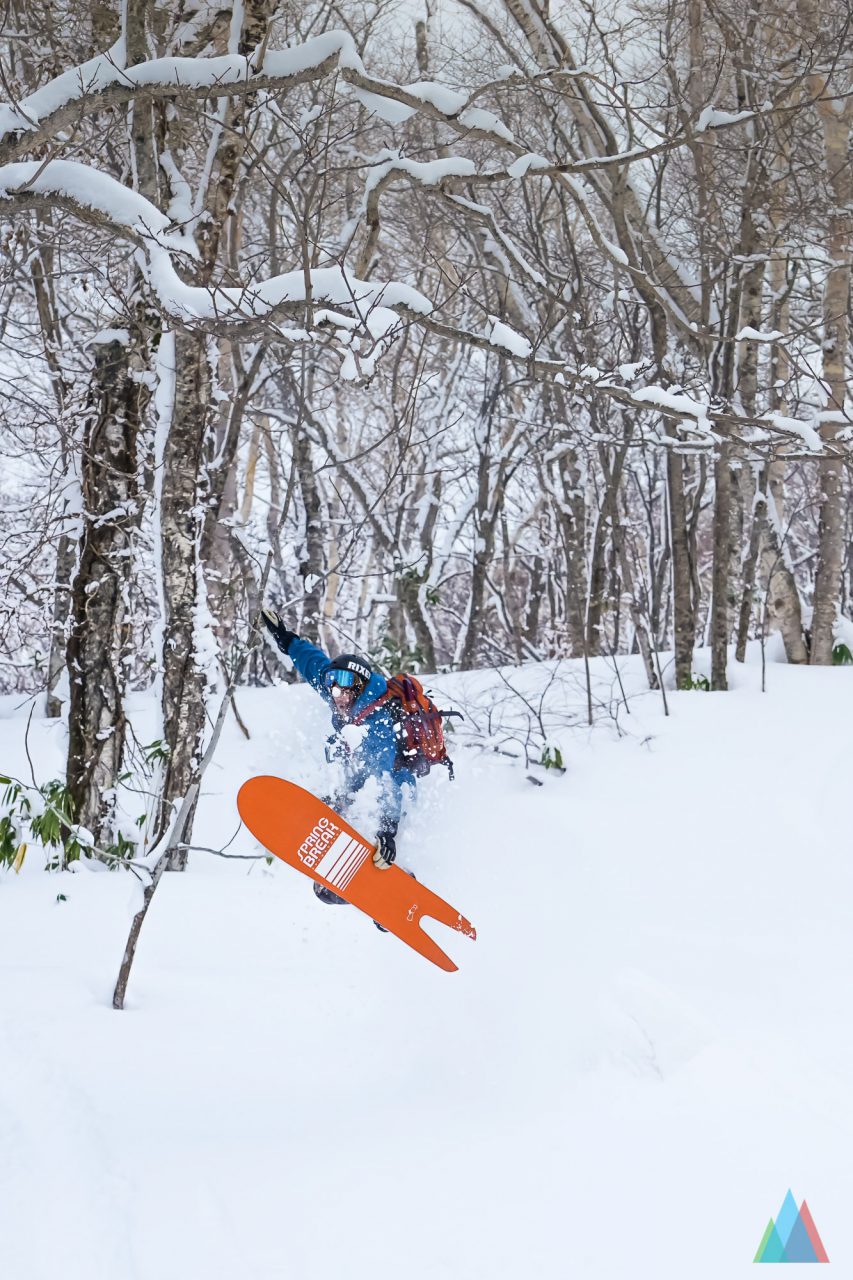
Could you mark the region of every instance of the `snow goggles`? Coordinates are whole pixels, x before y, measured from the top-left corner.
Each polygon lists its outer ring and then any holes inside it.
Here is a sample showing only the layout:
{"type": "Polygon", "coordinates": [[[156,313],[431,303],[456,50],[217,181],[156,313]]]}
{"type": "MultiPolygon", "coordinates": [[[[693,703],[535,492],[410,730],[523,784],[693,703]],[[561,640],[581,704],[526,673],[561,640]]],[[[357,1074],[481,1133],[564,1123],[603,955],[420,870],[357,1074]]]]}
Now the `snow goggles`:
{"type": "Polygon", "coordinates": [[[355,687],[357,682],[363,682],[361,677],[351,670],[345,669],[331,669],[325,673],[324,682],[327,689],[336,686],[343,689],[349,689],[355,687]]]}

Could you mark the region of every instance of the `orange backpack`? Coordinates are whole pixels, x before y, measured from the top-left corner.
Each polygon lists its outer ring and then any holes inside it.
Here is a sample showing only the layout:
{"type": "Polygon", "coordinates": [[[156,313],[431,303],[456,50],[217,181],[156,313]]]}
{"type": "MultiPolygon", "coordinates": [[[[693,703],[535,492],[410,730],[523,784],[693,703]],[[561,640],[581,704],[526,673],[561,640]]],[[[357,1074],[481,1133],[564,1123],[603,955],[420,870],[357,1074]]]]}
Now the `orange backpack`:
{"type": "Polygon", "coordinates": [[[439,710],[415,676],[402,673],[388,678],[386,692],[363,709],[353,722],[359,724],[380,707],[387,707],[394,721],[398,740],[397,768],[406,768],[417,776],[425,776],[433,765],[440,764],[447,767],[451,781],[454,776],[453,765],[447,753],[442,722],[443,717],[460,716],[459,712],[444,712],[439,710]]]}

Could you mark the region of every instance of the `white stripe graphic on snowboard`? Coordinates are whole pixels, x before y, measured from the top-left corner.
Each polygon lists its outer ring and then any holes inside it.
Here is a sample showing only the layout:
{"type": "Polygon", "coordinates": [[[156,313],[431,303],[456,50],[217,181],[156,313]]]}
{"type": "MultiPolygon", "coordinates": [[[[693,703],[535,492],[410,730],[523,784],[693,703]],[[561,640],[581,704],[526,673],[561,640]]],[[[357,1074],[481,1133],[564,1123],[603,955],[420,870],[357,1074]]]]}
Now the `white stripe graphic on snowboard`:
{"type": "Polygon", "coordinates": [[[316,867],[316,872],[337,888],[345,889],[370,852],[370,847],[341,832],[316,867]]]}

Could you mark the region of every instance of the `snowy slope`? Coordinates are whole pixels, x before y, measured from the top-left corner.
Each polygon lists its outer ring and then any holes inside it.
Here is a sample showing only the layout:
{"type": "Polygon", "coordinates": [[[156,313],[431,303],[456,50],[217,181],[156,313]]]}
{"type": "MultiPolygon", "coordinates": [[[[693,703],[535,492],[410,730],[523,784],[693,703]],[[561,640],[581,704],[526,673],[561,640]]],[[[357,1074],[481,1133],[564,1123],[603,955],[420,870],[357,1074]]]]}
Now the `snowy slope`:
{"type": "MultiPolygon", "coordinates": [[[[523,763],[457,748],[457,783],[430,778],[404,844],[403,860],[477,924],[478,942],[442,935],[461,971],[443,974],[350,908],[324,908],[289,868],[195,854],[188,874],[164,878],[146,926],[123,1015],[108,1006],[135,892],[131,876],[89,869],[48,876],[29,859],[20,876],[0,872],[0,1274],[13,1280],[285,1280],[335,1280],[339,1277],[506,1277],[745,1277],[767,1222],[788,1189],[807,1199],[833,1264],[852,1266],[849,1083],[853,1075],[849,726],[853,717],[853,671],[770,667],[764,696],[757,667],[736,668],[732,695],[671,694],[669,719],[630,661],[622,663],[630,709],[585,730],[581,670],[566,663],[545,696],[546,728],[567,756],[568,773],[531,786],[523,763]]],[[[205,793],[195,839],[220,848],[236,827],[234,796],[245,776],[274,771],[320,790],[325,711],[308,689],[242,690],[238,701],[251,741],[230,721],[205,793]]],[[[506,722],[518,709],[493,673],[442,679],[479,723],[506,722]]],[[[29,743],[39,781],[61,772],[62,727],[34,721],[29,743]]],[[[0,726],[0,767],[25,772],[22,713],[7,702],[0,726]]],[[[507,673],[535,709],[553,669],[507,673]]],[[[596,667],[596,696],[614,708],[620,695],[610,665],[596,667]]],[[[245,832],[228,851],[255,852],[245,832]]]]}

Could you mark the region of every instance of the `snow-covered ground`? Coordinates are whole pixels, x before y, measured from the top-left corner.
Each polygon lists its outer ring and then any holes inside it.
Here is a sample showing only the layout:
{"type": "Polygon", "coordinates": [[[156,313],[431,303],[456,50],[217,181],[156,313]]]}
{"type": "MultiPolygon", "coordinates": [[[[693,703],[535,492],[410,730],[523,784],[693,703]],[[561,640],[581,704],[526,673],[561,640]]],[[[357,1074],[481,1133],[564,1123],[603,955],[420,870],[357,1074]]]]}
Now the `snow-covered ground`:
{"type": "MultiPolygon", "coordinates": [[[[850,1082],[853,1078],[853,868],[849,787],[853,671],[768,667],[768,693],[760,693],[758,666],[733,667],[731,695],[671,694],[668,720],[632,661],[620,662],[630,709],[626,710],[610,663],[595,666],[598,727],[586,730],[582,667],[505,672],[566,757],[564,777],[458,744],[456,782],[430,777],[404,843],[402,859],[478,926],[477,943],[436,928],[461,970],[443,974],[351,908],[325,908],[288,867],[194,854],[188,874],[163,879],[146,925],[123,1014],[109,1001],[136,892],[131,875],[89,868],[47,875],[30,854],[20,875],[0,871],[0,1275],[14,1280],[330,1280],[406,1276],[408,1280],[745,1277],[765,1228],[789,1188],[808,1202],[832,1263],[845,1275],[853,1268],[850,1082]]],[[[197,843],[221,848],[236,828],[235,792],[248,775],[270,771],[322,790],[325,711],[307,688],[240,691],[237,705],[252,735],[248,743],[230,718],[196,824],[197,843]]],[[[510,751],[505,729],[521,706],[494,672],[440,681],[510,751]]],[[[62,773],[63,727],[34,719],[28,741],[39,782],[62,773]]],[[[0,769],[29,776],[22,743],[27,714],[7,698],[0,722],[0,769]]],[[[257,851],[243,831],[228,852],[257,851]]]]}

